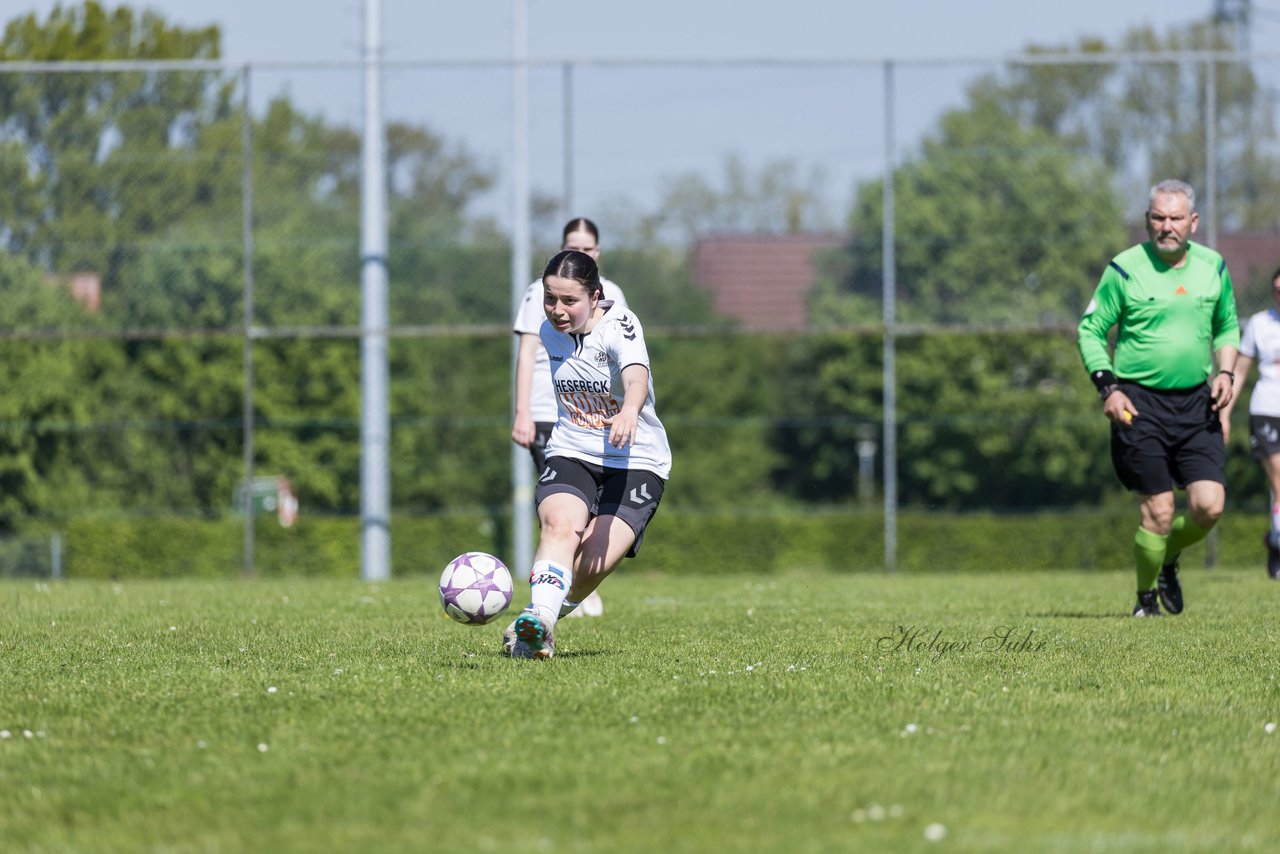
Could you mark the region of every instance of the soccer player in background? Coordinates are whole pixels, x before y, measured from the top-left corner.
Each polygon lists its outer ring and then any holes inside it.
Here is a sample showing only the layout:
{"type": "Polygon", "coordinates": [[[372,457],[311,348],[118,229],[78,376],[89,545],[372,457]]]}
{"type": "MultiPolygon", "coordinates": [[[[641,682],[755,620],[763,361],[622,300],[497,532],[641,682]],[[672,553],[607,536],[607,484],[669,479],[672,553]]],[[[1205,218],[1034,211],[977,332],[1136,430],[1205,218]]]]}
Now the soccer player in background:
{"type": "Polygon", "coordinates": [[[1256,361],[1259,375],[1250,399],[1249,410],[1250,435],[1249,442],[1253,456],[1259,460],[1268,480],[1270,495],[1270,527],[1263,540],[1267,555],[1267,572],[1272,580],[1280,580],[1280,268],[1271,277],[1271,291],[1275,306],[1251,316],[1245,325],[1235,369],[1233,397],[1222,410],[1223,437],[1228,438],[1231,414],[1246,384],[1250,368],[1256,361]]]}
{"type": "MultiPolygon", "coordinates": [[[[551,374],[547,355],[538,332],[547,316],[543,310],[543,282],[539,279],[530,283],[515,319],[512,330],[519,338],[515,374],[515,410],[511,436],[515,443],[530,450],[537,474],[541,475],[545,467],[545,447],[557,416],[557,405],[551,385],[551,374]]],[[[589,219],[580,217],[569,221],[563,228],[561,249],[580,251],[592,257],[598,264],[600,255],[598,227],[589,219]]],[[[571,612],[571,616],[602,616],[603,604],[598,593],[593,591],[571,612]]],[[[622,289],[612,281],[600,276],[604,299],[612,300],[615,306],[624,310],[628,308],[622,289]]]]}
{"type": "Polygon", "coordinates": [[[1103,402],[1103,412],[1111,423],[1111,458],[1120,482],[1139,498],[1140,523],[1133,541],[1138,600],[1132,616],[1161,616],[1160,604],[1172,615],[1183,611],[1183,598],[1178,573],[1179,556],[1186,547],[1204,538],[1221,516],[1225,501],[1225,447],[1220,413],[1232,400],[1240,334],[1232,285],[1224,259],[1216,252],[1190,240],[1198,226],[1194,190],[1184,182],[1166,179],[1151,188],[1145,224],[1149,240],[1117,254],[1104,271],[1078,327],[1078,350],[1103,402]],[[1175,517],[1174,486],[1186,490],[1187,511],[1175,517]],[[1106,338],[1113,326],[1117,329],[1113,363],[1106,338]]]}
{"type": "Polygon", "coordinates": [[[530,604],[504,632],[504,649],[514,658],[550,658],[554,653],[555,622],[598,586],[624,558],[635,556],[661,499],[672,463],[666,432],[657,416],[647,348],[641,324],[635,314],[605,299],[596,263],[590,255],[571,250],[560,252],[547,263],[542,279],[545,320],[539,333],[549,359],[559,415],[546,447],[546,462],[534,493],[540,522],[540,539],[530,576],[530,604]]]}

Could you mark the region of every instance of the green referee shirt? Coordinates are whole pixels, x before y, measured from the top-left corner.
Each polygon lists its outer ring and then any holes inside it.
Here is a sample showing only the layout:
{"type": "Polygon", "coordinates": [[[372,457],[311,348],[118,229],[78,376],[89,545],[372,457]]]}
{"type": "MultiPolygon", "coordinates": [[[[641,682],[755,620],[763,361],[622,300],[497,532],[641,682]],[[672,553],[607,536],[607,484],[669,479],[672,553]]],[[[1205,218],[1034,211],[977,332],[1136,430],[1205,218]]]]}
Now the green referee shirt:
{"type": "Polygon", "coordinates": [[[1149,242],[1129,248],[1114,258],[1105,270],[1078,327],[1078,349],[1088,373],[1109,369],[1119,378],[1157,389],[1185,389],[1204,383],[1213,370],[1212,353],[1225,346],[1239,347],[1240,332],[1231,280],[1222,256],[1206,247],[1191,241],[1182,268],[1171,268],[1160,259],[1149,242]],[[1113,366],[1108,350],[1107,334],[1114,325],[1117,329],[1113,366]]]}

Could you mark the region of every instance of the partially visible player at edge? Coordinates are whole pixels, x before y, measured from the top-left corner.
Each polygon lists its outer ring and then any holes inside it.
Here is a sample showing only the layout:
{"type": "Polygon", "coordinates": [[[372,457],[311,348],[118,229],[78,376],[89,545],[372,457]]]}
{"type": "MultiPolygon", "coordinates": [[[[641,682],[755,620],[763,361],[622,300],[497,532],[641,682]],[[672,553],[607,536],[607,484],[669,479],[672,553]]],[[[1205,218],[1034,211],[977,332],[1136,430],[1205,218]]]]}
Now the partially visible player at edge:
{"type": "MultiPolygon", "coordinates": [[[[538,332],[546,318],[543,308],[543,282],[539,279],[530,283],[515,317],[513,332],[519,337],[515,373],[515,409],[511,436],[515,443],[530,450],[537,475],[541,475],[545,465],[545,447],[558,414],[547,355],[538,332]]],[[[598,264],[600,256],[598,227],[590,219],[579,217],[569,221],[562,230],[561,250],[575,250],[590,255],[598,264]]],[[[592,592],[570,613],[574,616],[602,616],[603,604],[598,592],[592,592]]],[[[629,308],[623,290],[613,282],[600,276],[604,299],[611,300],[620,310],[629,308]]]]}
{"type": "Polygon", "coordinates": [[[1111,422],[1111,460],[1121,483],[1139,498],[1140,524],[1133,540],[1138,599],[1133,616],[1161,616],[1160,604],[1172,615],[1184,610],[1178,571],[1179,556],[1186,547],[1203,539],[1221,516],[1225,501],[1225,448],[1219,411],[1231,404],[1240,333],[1232,285],[1224,259],[1216,252],[1190,240],[1198,225],[1194,190],[1184,182],[1166,179],[1151,188],[1145,222],[1149,240],[1117,254],[1105,270],[1078,327],[1078,350],[1103,402],[1103,412],[1111,422]],[[1175,518],[1174,485],[1187,491],[1187,511],[1175,518]],[[1106,336],[1113,326],[1117,328],[1113,367],[1106,336]]]}
{"type": "Polygon", "coordinates": [[[1270,578],[1280,581],[1280,268],[1270,277],[1273,307],[1250,316],[1242,334],[1239,357],[1236,363],[1233,399],[1222,411],[1224,437],[1229,438],[1231,414],[1244,389],[1252,364],[1257,363],[1259,376],[1249,401],[1250,446],[1252,454],[1259,461],[1268,480],[1270,495],[1270,525],[1262,540],[1267,556],[1267,571],[1270,578]]]}
{"type": "Polygon", "coordinates": [[[514,658],[552,658],[556,622],[572,604],[594,591],[624,557],[635,556],[662,497],[672,462],[666,431],[657,416],[648,354],[642,327],[635,314],[604,298],[596,261],[583,252],[562,251],[549,260],[543,275],[545,317],[539,334],[549,357],[559,414],[546,448],[546,464],[535,491],[541,535],[530,577],[530,604],[504,632],[504,649],[514,658]]]}

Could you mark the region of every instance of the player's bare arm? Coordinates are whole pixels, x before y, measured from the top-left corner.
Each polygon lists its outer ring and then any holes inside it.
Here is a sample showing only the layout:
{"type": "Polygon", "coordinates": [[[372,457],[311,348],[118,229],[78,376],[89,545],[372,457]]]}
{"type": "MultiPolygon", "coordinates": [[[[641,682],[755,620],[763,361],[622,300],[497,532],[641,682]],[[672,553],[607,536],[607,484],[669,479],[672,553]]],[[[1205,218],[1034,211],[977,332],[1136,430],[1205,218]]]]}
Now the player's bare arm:
{"type": "Polygon", "coordinates": [[[603,422],[610,427],[609,441],[612,446],[620,448],[630,446],[634,441],[639,413],[647,398],[648,392],[649,373],[646,367],[637,364],[628,366],[622,370],[624,393],[624,400],[618,413],[603,422]]]}
{"type": "Polygon", "coordinates": [[[1248,356],[1241,354],[1236,358],[1231,399],[1219,409],[1220,420],[1222,425],[1224,442],[1230,442],[1230,425],[1233,412],[1239,400],[1254,360],[1248,356]]]}
{"type": "Polygon", "coordinates": [[[515,443],[527,448],[533,443],[536,433],[536,425],[530,413],[531,390],[537,349],[540,345],[539,336],[522,332],[520,338],[517,359],[515,383],[515,412],[512,429],[512,438],[515,443]]]}
{"type": "Polygon", "coordinates": [[[1239,358],[1237,347],[1225,346],[1216,351],[1217,362],[1219,368],[1213,379],[1211,386],[1214,403],[1214,409],[1220,411],[1231,404],[1235,394],[1235,373],[1239,358]]]}

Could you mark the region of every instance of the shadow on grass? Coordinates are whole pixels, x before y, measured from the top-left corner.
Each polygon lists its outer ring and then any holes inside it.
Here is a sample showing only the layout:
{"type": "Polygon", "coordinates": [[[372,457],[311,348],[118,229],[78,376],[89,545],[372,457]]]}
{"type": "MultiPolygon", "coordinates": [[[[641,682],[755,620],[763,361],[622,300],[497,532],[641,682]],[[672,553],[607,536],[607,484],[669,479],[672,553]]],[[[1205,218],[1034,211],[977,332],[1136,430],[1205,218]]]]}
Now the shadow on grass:
{"type": "Polygon", "coordinates": [[[1053,611],[1048,612],[1028,613],[1027,617],[1050,618],[1085,619],[1110,619],[1124,617],[1130,617],[1128,613],[1106,612],[1091,612],[1053,611]]]}
{"type": "MultiPolygon", "coordinates": [[[[616,651],[607,649],[576,649],[572,650],[557,651],[552,660],[583,658],[589,658],[597,656],[613,655],[616,651]]],[[[504,652],[499,651],[496,656],[502,658],[510,657],[504,652]]]]}

